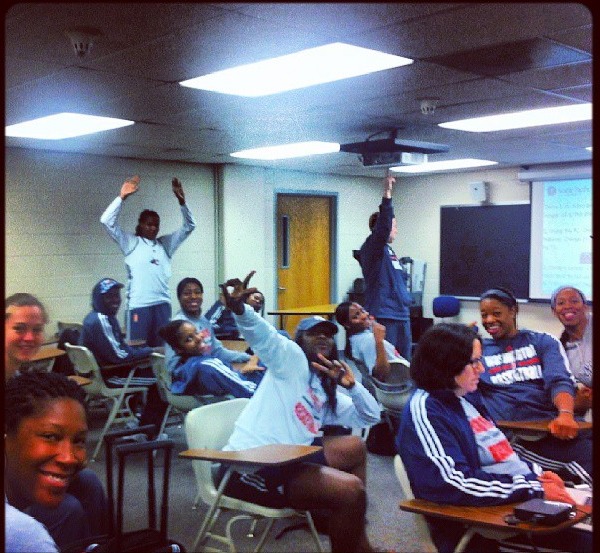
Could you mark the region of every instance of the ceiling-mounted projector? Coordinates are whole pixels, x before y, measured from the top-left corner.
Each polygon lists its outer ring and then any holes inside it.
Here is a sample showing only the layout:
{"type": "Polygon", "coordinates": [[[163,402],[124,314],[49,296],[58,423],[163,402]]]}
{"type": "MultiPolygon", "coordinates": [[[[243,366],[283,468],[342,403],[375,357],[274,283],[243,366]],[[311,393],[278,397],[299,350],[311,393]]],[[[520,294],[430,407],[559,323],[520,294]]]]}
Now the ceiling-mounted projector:
{"type": "Polygon", "coordinates": [[[413,165],[425,163],[427,162],[427,154],[414,152],[384,152],[372,153],[370,152],[361,154],[359,155],[364,167],[380,167],[400,165],[413,165]]]}
{"type": "Polygon", "coordinates": [[[365,167],[383,167],[397,165],[410,165],[419,164],[427,162],[427,154],[441,153],[449,151],[448,145],[397,138],[396,131],[393,131],[390,138],[385,139],[373,140],[368,139],[362,142],[344,144],[340,145],[340,151],[359,154],[360,159],[365,167]]]}

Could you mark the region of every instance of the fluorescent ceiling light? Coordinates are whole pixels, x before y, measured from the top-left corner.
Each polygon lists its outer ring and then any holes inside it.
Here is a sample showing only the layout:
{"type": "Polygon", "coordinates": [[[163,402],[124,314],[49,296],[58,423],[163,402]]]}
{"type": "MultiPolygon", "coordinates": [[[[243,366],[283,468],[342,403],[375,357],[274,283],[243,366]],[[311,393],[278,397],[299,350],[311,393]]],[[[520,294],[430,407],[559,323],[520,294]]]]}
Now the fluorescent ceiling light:
{"type": "Polygon", "coordinates": [[[494,161],[474,159],[466,159],[459,159],[424,163],[416,165],[390,167],[390,171],[401,173],[423,173],[459,169],[479,167],[498,164],[494,161]]]}
{"type": "Polygon", "coordinates": [[[339,143],[335,143],[314,141],[305,142],[266,147],[244,150],[232,153],[231,156],[240,158],[262,160],[273,160],[284,159],[307,156],[316,154],[333,153],[341,151],[339,143]]]}
{"type": "Polygon", "coordinates": [[[373,50],[341,43],[333,43],[327,45],[308,49],[295,53],[240,66],[220,71],[180,82],[182,86],[240,96],[257,97],[334,81],[410,64],[414,60],[373,50]]]}
{"type": "Polygon", "coordinates": [[[57,140],[85,135],[126,126],[133,125],[135,121],[73,113],[60,113],[8,126],[5,129],[5,136],[10,137],[31,138],[38,139],[57,140]]]}
{"type": "Polygon", "coordinates": [[[471,132],[488,132],[531,127],[588,120],[592,119],[592,103],[565,106],[539,109],[474,118],[453,121],[439,124],[440,127],[471,132]]]}

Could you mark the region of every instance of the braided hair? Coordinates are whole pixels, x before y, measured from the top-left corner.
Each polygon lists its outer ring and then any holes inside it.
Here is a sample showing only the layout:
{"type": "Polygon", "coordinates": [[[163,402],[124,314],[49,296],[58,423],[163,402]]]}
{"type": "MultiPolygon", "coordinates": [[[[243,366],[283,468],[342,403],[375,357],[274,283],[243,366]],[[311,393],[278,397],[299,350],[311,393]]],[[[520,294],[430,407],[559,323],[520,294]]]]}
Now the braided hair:
{"type": "MultiPolygon", "coordinates": [[[[313,368],[311,363],[314,359],[309,358],[308,362],[310,374],[309,385],[315,377],[319,379],[327,397],[327,404],[333,414],[335,414],[337,405],[337,397],[336,393],[337,389],[337,382],[328,376],[313,368]]],[[[300,330],[296,332],[295,341],[304,351],[304,335],[308,332],[304,330],[300,330]]],[[[329,357],[332,361],[338,359],[337,348],[333,346],[331,356],[329,357]]]]}
{"type": "Polygon", "coordinates": [[[13,376],[5,384],[5,432],[11,434],[16,432],[23,419],[39,414],[45,407],[47,403],[57,399],[68,398],[79,402],[85,408],[85,393],[79,385],[61,374],[35,371],[30,371],[13,376]]]}
{"type": "Polygon", "coordinates": [[[354,359],[352,355],[352,349],[350,341],[350,336],[353,334],[350,328],[350,321],[349,310],[353,303],[354,302],[346,301],[339,304],[336,309],[335,313],[335,317],[338,323],[343,326],[346,332],[346,336],[344,354],[349,359],[354,359]]]}

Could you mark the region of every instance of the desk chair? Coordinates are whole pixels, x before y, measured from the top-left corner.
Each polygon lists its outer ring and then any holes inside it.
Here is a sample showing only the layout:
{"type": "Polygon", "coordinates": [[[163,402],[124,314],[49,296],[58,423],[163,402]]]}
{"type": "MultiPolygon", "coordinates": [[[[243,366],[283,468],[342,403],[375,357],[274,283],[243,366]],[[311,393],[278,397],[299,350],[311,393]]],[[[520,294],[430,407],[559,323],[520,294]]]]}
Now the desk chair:
{"type": "Polygon", "coordinates": [[[410,379],[409,366],[399,362],[390,363],[391,369],[389,376],[385,382],[379,380],[373,376],[370,377],[375,393],[375,397],[382,406],[385,419],[388,424],[393,435],[394,435],[397,429],[393,422],[393,418],[399,420],[402,411],[414,388],[412,381],[410,379]]]}
{"type": "MultiPolygon", "coordinates": [[[[199,545],[204,541],[213,540],[226,546],[231,553],[236,551],[231,532],[232,525],[237,521],[243,519],[255,520],[261,518],[267,519],[267,524],[254,551],[260,553],[275,520],[296,517],[304,517],[308,523],[318,551],[324,552],[309,511],[300,511],[290,508],[272,508],[222,495],[217,505],[214,504],[217,494],[214,478],[214,465],[209,461],[193,460],[192,463],[200,496],[209,509],[205,516],[193,545],[190,551],[206,551],[219,552],[223,550],[205,545],[200,550],[199,545]],[[222,512],[228,510],[241,511],[242,514],[231,517],[226,524],[224,536],[211,531],[222,512]]],[[[210,448],[220,450],[225,446],[233,430],[235,422],[250,399],[244,398],[237,398],[228,401],[202,406],[191,411],[186,415],[184,424],[187,443],[190,449],[210,448]]]]}
{"type": "MultiPolygon", "coordinates": [[[[455,548],[453,553],[462,553],[476,533],[484,537],[498,541],[508,539],[519,533],[508,530],[496,530],[489,528],[469,526],[455,548]]],[[[410,482],[400,455],[396,454],[394,458],[394,470],[407,500],[411,500],[415,499],[410,482]]],[[[424,517],[419,515],[417,519],[417,526],[422,535],[426,536],[424,545],[427,551],[431,551],[435,552],[438,551],[430,537],[428,525],[424,517]]],[[[527,551],[527,549],[516,549],[509,541],[504,544],[507,547],[513,547],[512,551],[527,551]]],[[[455,509],[454,505],[448,507],[455,509]]]]}
{"type": "MultiPolygon", "coordinates": [[[[396,454],[394,458],[394,470],[397,478],[400,484],[405,497],[407,500],[415,499],[410,483],[401,458],[399,454],[396,454]]],[[[416,515],[415,522],[418,534],[421,536],[423,548],[423,553],[437,553],[437,549],[431,539],[427,523],[424,517],[420,515],[416,515]]]]}
{"type": "Polygon", "coordinates": [[[112,404],[108,417],[99,437],[98,441],[91,458],[91,462],[95,461],[103,442],[104,436],[114,423],[124,423],[137,420],[127,401],[132,394],[139,393],[147,394],[147,387],[129,386],[137,367],[132,367],[123,387],[109,388],[103,379],[100,368],[93,354],[87,347],[65,343],[65,348],[70,359],[74,366],[77,375],[88,378],[92,381],[84,387],[88,399],[110,400],[112,404]]]}
{"type": "Polygon", "coordinates": [[[168,404],[158,434],[159,436],[164,433],[167,422],[169,417],[174,411],[181,416],[200,406],[220,401],[223,401],[234,398],[231,395],[217,396],[209,394],[200,396],[175,394],[171,392],[171,375],[167,369],[164,355],[156,352],[153,352],[150,357],[152,369],[157,381],[158,392],[161,400],[168,404]]]}
{"type": "Polygon", "coordinates": [[[438,318],[455,317],[460,311],[460,301],[454,296],[442,295],[434,298],[432,306],[434,317],[438,318]]]}
{"type": "Polygon", "coordinates": [[[57,324],[58,334],[59,334],[64,330],[68,329],[72,329],[76,330],[80,332],[83,330],[83,324],[79,322],[70,322],[58,321],[57,324]]]}

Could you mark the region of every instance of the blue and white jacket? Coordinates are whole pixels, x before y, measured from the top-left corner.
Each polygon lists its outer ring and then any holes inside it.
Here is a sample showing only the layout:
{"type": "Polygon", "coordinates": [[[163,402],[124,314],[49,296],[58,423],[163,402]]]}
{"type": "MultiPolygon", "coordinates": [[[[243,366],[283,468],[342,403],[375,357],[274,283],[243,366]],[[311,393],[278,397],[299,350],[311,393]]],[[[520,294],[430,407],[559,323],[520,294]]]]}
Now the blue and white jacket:
{"type": "Polygon", "coordinates": [[[391,231],[394,214],[391,198],[383,198],[379,210],[379,215],[371,233],[360,248],[360,263],[365,283],[365,296],[364,307],[377,318],[383,318],[399,320],[409,320],[410,314],[411,296],[407,289],[409,275],[402,267],[396,255],[387,242],[391,231]]]}
{"type": "Polygon", "coordinates": [[[154,349],[146,346],[136,347],[129,346],[125,341],[124,336],[116,316],[106,314],[100,291],[98,282],[92,292],[92,311],[85,317],[79,343],[85,346],[92,352],[100,367],[113,364],[132,363],[141,359],[148,358],[154,349]]]}
{"type": "MultiPolygon", "coordinates": [[[[195,326],[198,332],[202,335],[203,340],[211,347],[206,351],[206,355],[219,359],[226,364],[235,363],[244,363],[250,360],[250,355],[246,353],[225,348],[219,339],[217,339],[211,325],[206,317],[202,314],[198,317],[193,317],[185,312],[181,309],[173,316],[171,320],[184,320],[188,321],[195,326]]],[[[181,361],[181,357],[167,344],[165,344],[165,358],[168,371],[172,373],[181,361]]]]}
{"type": "MultiPolygon", "coordinates": [[[[430,393],[422,389],[416,389],[403,411],[396,441],[396,446],[405,466],[415,497],[444,504],[481,506],[506,504],[543,496],[543,489],[531,464],[527,463],[533,472],[525,475],[496,474],[483,471],[473,431],[457,396],[450,390],[438,390],[430,393]]],[[[486,419],[491,420],[483,407],[477,405],[478,410],[486,419]]]]}

